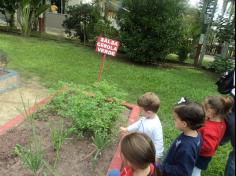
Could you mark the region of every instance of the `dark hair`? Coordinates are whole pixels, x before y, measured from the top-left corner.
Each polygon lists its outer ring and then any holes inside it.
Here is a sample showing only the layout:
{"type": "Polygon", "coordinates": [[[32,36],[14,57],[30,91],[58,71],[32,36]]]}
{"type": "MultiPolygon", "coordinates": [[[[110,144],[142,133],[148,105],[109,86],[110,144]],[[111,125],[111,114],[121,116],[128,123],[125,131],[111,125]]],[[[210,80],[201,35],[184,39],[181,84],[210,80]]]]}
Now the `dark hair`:
{"type": "MultiPolygon", "coordinates": [[[[143,169],[147,168],[151,163],[155,166],[155,149],[154,145],[152,141],[146,134],[137,132],[133,132],[135,133],[131,133],[125,136],[121,142],[121,152],[125,158],[127,160],[133,165],[138,168],[143,169]]],[[[158,172],[155,168],[154,176],[157,176],[158,173],[156,172],[158,172]]]]}
{"type": "Polygon", "coordinates": [[[159,109],[160,105],[160,101],[159,97],[154,93],[152,92],[148,92],[138,98],[137,103],[140,107],[144,108],[145,111],[151,111],[156,113],[159,109]]]}
{"type": "Polygon", "coordinates": [[[210,96],[206,98],[204,102],[204,107],[207,108],[209,107],[215,110],[216,115],[221,115],[222,118],[225,118],[226,116],[231,110],[233,106],[234,100],[232,97],[228,96],[210,96]]]}
{"type": "Polygon", "coordinates": [[[190,129],[195,130],[199,129],[204,124],[205,118],[205,112],[203,107],[201,104],[193,102],[188,102],[184,103],[177,105],[174,107],[174,111],[182,121],[185,121],[190,129]]]}

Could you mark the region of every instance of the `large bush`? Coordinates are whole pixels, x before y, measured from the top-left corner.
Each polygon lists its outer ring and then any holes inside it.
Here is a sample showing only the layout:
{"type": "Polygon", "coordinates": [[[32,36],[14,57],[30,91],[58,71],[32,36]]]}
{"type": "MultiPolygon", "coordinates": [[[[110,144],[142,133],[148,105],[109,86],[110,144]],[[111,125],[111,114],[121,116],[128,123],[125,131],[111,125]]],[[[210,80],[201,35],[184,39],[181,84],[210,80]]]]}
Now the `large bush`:
{"type": "Polygon", "coordinates": [[[215,60],[209,65],[209,69],[210,69],[217,73],[223,73],[223,72],[231,70],[234,66],[233,60],[229,58],[224,58],[219,55],[218,54],[215,58],[215,60]]]}
{"type": "Polygon", "coordinates": [[[126,52],[130,59],[137,62],[146,63],[155,63],[165,58],[166,54],[176,51],[179,41],[181,37],[181,28],[182,16],[184,9],[184,0],[124,0],[123,3],[124,8],[128,9],[129,12],[121,10],[118,15],[118,23],[121,27],[120,31],[121,35],[122,47],[123,51],[126,52]]]}

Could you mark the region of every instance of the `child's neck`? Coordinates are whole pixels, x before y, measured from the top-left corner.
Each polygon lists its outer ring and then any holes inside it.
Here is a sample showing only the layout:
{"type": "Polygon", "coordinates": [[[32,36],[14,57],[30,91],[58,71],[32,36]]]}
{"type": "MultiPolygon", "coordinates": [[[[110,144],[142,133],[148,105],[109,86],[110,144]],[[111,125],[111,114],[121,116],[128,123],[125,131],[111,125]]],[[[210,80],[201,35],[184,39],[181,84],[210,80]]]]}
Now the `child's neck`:
{"type": "Polygon", "coordinates": [[[221,116],[217,116],[211,119],[209,119],[209,121],[218,122],[222,122],[223,120],[221,116]]]}
{"type": "Polygon", "coordinates": [[[145,169],[138,169],[134,170],[133,176],[147,176],[150,172],[150,166],[149,166],[145,169]]]}
{"type": "Polygon", "coordinates": [[[184,135],[192,137],[197,137],[198,136],[198,132],[196,130],[192,130],[192,129],[187,128],[183,130],[184,135]]]}
{"type": "Polygon", "coordinates": [[[154,113],[149,115],[145,118],[150,119],[154,119],[156,117],[156,113],[154,113]]]}

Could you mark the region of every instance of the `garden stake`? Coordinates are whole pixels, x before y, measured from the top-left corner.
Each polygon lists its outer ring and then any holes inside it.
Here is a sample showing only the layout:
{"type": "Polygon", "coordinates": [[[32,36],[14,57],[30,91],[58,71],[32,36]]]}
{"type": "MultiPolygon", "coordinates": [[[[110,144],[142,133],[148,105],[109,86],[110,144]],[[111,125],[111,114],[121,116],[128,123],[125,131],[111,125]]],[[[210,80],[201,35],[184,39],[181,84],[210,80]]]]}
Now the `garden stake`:
{"type": "Polygon", "coordinates": [[[106,54],[104,54],[102,58],[102,61],[100,65],[99,73],[98,77],[98,81],[101,81],[103,71],[105,62],[106,60],[106,54]]]}

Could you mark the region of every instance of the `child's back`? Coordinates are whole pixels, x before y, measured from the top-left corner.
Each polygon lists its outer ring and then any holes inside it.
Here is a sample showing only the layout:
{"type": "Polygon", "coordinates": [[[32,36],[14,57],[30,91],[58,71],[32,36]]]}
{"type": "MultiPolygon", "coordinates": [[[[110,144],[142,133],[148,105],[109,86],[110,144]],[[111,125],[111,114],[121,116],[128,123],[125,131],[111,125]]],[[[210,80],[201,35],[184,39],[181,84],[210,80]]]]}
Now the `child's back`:
{"type": "Polygon", "coordinates": [[[215,154],[218,147],[221,141],[224,136],[226,129],[226,124],[225,120],[226,116],[230,111],[231,108],[233,104],[233,100],[231,97],[215,96],[211,96],[213,97],[209,97],[204,101],[204,105],[206,113],[206,121],[203,127],[198,130],[202,137],[203,141],[198,159],[197,158],[196,166],[192,175],[193,176],[200,176],[201,174],[201,170],[207,170],[209,164],[212,158],[215,154]]]}
{"type": "Polygon", "coordinates": [[[162,126],[159,118],[156,113],[159,109],[160,103],[160,101],[157,95],[151,92],[147,92],[139,98],[137,102],[138,104],[141,108],[143,117],[139,120],[128,127],[127,128],[121,127],[121,131],[126,132],[141,132],[146,134],[151,138],[156,150],[156,159],[157,163],[159,163],[161,158],[162,158],[164,149],[163,134],[162,126]]]}

